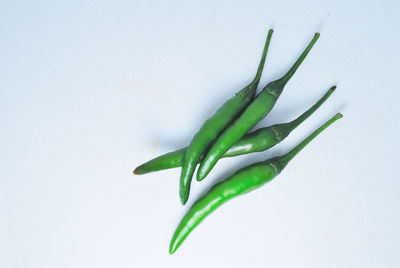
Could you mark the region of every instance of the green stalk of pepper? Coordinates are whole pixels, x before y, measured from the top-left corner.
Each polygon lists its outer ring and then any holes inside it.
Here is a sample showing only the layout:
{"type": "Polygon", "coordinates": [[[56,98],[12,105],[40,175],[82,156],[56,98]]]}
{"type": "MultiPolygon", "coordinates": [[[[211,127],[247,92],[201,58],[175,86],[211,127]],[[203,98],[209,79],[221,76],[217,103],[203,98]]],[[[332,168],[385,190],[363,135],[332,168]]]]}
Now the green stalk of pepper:
{"type": "Polygon", "coordinates": [[[305,139],[291,151],[284,155],[272,158],[268,160],[256,163],[241,169],[227,179],[216,184],[205,194],[201,198],[195,202],[187,213],[183,218],[177,228],[171,240],[169,249],[170,255],[174,253],[193,229],[211,213],[223,204],[229,200],[240,195],[245,194],[258,188],[270,181],[280,173],[294,156],[299,152],[320,133],[335,121],[343,116],[339,112],[305,139]]]}
{"type": "Polygon", "coordinates": [[[240,114],[253,99],[262,74],[267,53],[273,31],[270,28],[266,41],[256,75],[253,81],[247,86],[240,91],[233,97],[224,103],[215,114],[205,121],[200,130],[196,133],[187,149],[186,149],[182,164],[182,169],[180,179],[180,189],[179,193],[182,205],[186,203],[189,195],[192,177],[196,166],[203,152],[208,148],[210,144],[220,133],[224,129],[240,114]]]}
{"type": "Polygon", "coordinates": [[[232,146],[236,142],[242,137],[271,111],[286,84],[294,74],[298,68],[310,51],[318,39],[320,34],[316,33],[307,47],[295,63],[285,75],[279,79],[269,83],[265,86],[263,90],[237,119],[221,134],[206,155],[199,168],[197,174],[197,180],[199,181],[205,178],[218,161],[232,146]]]}
{"type": "MultiPolygon", "coordinates": [[[[247,134],[233,145],[222,157],[231,157],[256,152],[260,152],[269,149],[283,140],[298,126],[303,122],[323,104],[335,90],[336,86],[333,86],[311,107],[296,119],[288,123],[278,124],[268,127],[259,129],[251,133],[247,134]]],[[[140,175],[156,171],[173,168],[181,167],[185,152],[187,148],[182,148],[182,149],[165,154],[155,158],[139,166],[134,170],[134,174],[140,175]]],[[[201,161],[203,154],[199,161],[201,161]]]]}

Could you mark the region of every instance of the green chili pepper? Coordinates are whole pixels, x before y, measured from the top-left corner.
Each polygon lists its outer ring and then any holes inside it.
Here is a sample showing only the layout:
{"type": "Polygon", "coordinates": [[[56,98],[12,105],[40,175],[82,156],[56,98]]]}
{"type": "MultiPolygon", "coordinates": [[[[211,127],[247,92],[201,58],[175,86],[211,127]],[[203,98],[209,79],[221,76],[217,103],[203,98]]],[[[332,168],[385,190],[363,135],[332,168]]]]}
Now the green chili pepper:
{"type": "MultiPolygon", "coordinates": [[[[303,122],[322,105],[325,101],[335,90],[336,86],[333,86],[325,93],[323,97],[319,100],[310,108],[297,118],[289,123],[279,124],[264,128],[259,129],[251,133],[247,134],[233,145],[222,157],[231,157],[256,152],[260,152],[268,149],[285,139],[293,130],[303,122]]],[[[187,148],[185,148],[162,155],[147,162],[137,167],[134,171],[134,173],[139,175],[161,170],[179,167],[181,166],[185,152],[187,148]]],[[[202,157],[198,160],[201,161],[202,157]]]]}
{"type": "Polygon", "coordinates": [[[227,179],[214,185],[211,189],[198,200],[193,205],[181,221],[172,237],[169,250],[170,254],[174,253],[189,234],[203,219],[227,201],[239,195],[247,193],[260,187],[271,180],[281,172],[292,158],[299,152],[312,140],[320,133],[336,120],[342,117],[339,112],[304,140],[291,151],[287,154],[264,161],[256,163],[241,169],[227,179]]]}
{"type": "Polygon", "coordinates": [[[236,120],[221,134],[206,155],[199,168],[197,174],[197,180],[201,180],[205,178],[217,162],[230,147],[242,137],[270,112],[284,88],[286,84],[294,74],[309,52],[318,39],[320,34],[316,33],[307,47],[296,62],[284,76],[266,85],[263,90],[236,120]]]}
{"type": "Polygon", "coordinates": [[[234,96],[223,104],[216,113],[207,120],[193,138],[185,153],[182,165],[182,169],[180,179],[180,189],[179,193],[182,204],[186,204],[189,194],[192,177],[196,166],[201,156],[211,143],[220,133],[226,127],[241,113],[254,97],[258,85],[260,80],[273,30],[271,29],[268,34],[256,75],[253,81],[234,96]]]}

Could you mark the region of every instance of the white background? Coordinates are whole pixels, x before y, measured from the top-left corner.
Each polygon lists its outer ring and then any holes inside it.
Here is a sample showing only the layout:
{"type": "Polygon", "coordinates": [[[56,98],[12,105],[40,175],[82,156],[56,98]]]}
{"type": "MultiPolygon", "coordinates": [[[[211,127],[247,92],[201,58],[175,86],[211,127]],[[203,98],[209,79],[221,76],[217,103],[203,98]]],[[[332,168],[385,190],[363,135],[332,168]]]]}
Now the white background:
{"type": "Polygon", "coordinates": [[[129,1],[110,4],[93,1],[1,1],[0,9],[0,267],[335,267],[400,267],[400,253],[399,99],[400,25],[398,1],[358,1],[164,1],[129,1]],[[275,29],[260,86],[279,77],[289,68],[317,31],[321,33],[319,41],[287,86],[271,114],[256,127],[290,121],[315,102],[330,86],[337,84],[337,90],[319,110],[282,143],[269,151],[221,161],[203,183],[193,182],[188,206],[180,206],[178,194],[179,169],[139,176],[131,175],[137,165],[161,154],[186,146],[201,124],[226,100],[252,80],[255,72],[269,27],[275,29]],[[286,152],[337,111],[345,116],[329,128],[296,157],[282,174],[263,188],[229,202],[214,213],[195,229],[174,255],[168,253],[169,242],[175,228],[190,205],[216,181],[228,176],[240,167],[286,152]]]}

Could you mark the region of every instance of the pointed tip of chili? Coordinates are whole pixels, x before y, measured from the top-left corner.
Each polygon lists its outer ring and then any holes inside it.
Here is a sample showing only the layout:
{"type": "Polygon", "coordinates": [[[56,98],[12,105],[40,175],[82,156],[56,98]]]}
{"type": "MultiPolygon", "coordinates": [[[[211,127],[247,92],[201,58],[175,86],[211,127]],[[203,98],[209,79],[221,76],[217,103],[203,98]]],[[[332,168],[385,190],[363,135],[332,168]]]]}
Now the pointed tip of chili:
{"type": "Polygon", "coordinates": [[[180,200],[182,205],[185,205],[187,203],[189,196],[189,194],[187,192],[183,191],[181,192],[180,190],[179,194],[180,200]]]}
{"type": "Polygon", "coordinates": [[[196,180],[198,181],[202,181],[205,177],[203,173],[199,173],[199,171],[198,171],[196,176],[196,180]]]}
{"type": "Polygon", "coordinates": [[[187,197],[185,200],[182,196],[180,200],[182,205],[185,205],[187,202],[187,197]]]}
{"type": "Polygon", "coordinates": [[[137,175],[140,174],[140,170],[141,169],[137,168],[133,171],[133,174],[137,175]]]}
{"type": "Polygon", "coordinates": [[[171,254],[172,255],[177,249],[178,248],[172,245],[174,244],[171,244],[169,250],[169,254],[171,254]]]}

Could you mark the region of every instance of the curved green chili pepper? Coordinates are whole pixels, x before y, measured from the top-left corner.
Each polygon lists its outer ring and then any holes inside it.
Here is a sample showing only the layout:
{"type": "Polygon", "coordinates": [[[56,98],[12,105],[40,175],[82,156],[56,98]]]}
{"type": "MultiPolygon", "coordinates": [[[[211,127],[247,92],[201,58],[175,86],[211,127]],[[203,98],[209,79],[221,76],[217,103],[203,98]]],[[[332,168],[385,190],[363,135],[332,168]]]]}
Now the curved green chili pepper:
{"type": "Polygon", "coordinates": [[[237,119],[221,134],[206,155],[199,168],[197,174],[197,180],[201,180],[205,178],[217,162],[232,145],[242,137],[262,119],[270,112],[284,88],[286,84],[294,74],[311,49],[318,39],[320,34],[316,33],[307,47],[296,62],[284,76],[266,85],[263,90],[237,119]]]}
{"type": "Polygon", "coordinates": [[[254,97],[258,85],[260,80],[273,30],[271,29],[268,34],[256,75],[253,81],[234,96],[223,104],[216,113],[207,120],[193,138],[185,153],[183,161],[180,179],[180,189],[179,193],[182,204],[186,204],[190,190],[190,185],[195,168],[201,156],[211,143],[220,133],[226,127],[241,113],[254,97]]]}
{"type": "MultiPolygon", "coordinates": [[[[293,130],[303,122],[323,104],[335,90],[336,86],[333,86],[325,93],[323,97],[319,100],[310,108],[297,118],[289,123],[279,124],[264,128],[259,129],[251,133],[247,134],[233,145],[222,157],[231,157],[256,152],[260,152],[268,149],[285,139],[293,130]]],[[[165,154],[151,160],[137,167],[134,171],[134,173],[139,175],[161,170],[173,168],[181,166],[187,148],[182,149],[165,154]]],[[[203,155],[199,161],[202,159],[203,155]]]]}
{"type": "Polygon", "coordinates": [[[260,187],[271,180],[281,172],[292,158],[320,133],[331,124],[343,116],[338,113],[315,131],[287,154],[264,161],[256,163],[241,169],[227,179],[216,184],[205,194],[198,200],[193,205],[181,221],[172,237],[169,250],[170,254],[174,253],[189,234],[203,219],[227,201],[239,195],[247,193],[260,187]]]}

